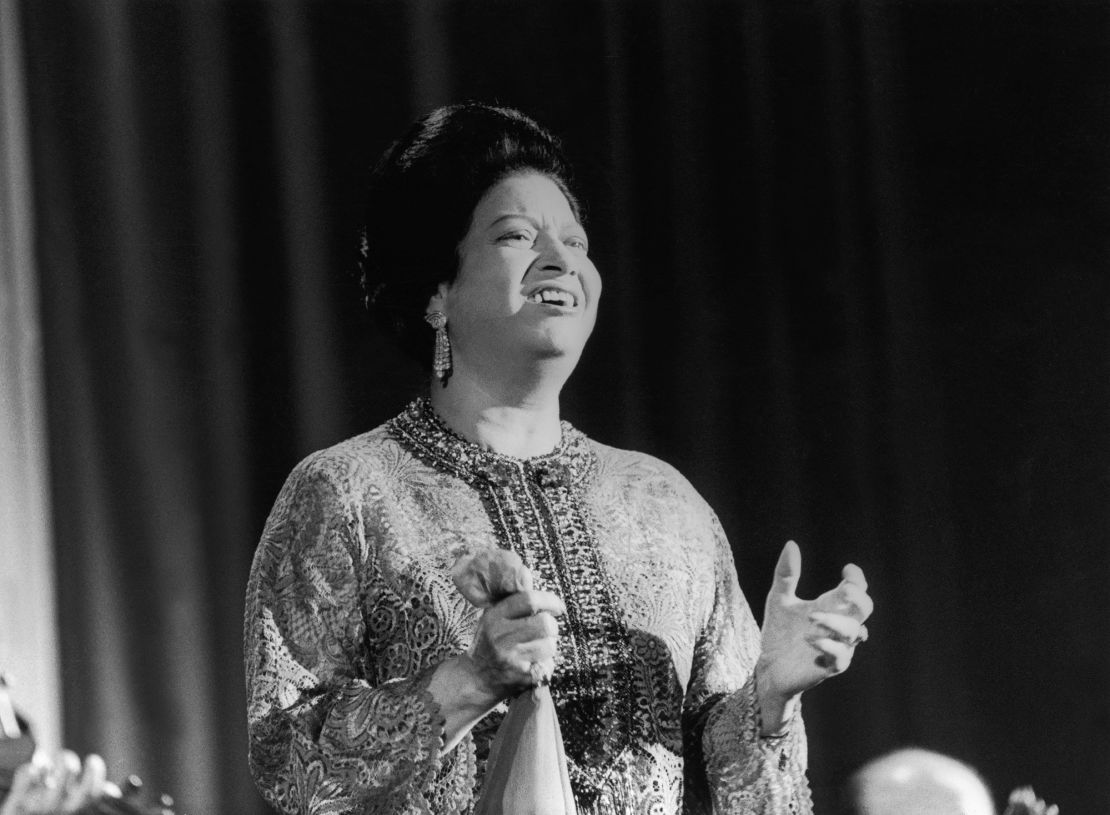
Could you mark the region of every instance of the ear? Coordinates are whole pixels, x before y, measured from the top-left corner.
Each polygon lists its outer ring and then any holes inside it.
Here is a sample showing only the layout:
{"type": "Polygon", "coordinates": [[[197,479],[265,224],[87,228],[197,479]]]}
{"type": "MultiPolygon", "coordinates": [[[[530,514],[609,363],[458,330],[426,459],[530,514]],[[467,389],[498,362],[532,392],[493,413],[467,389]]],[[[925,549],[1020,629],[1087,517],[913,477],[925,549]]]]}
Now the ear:
{"type": "Polygon", "coordinates": [[[429,298],[425,313],[429,313],[433,311],[439,311],[447,314],[446,303],[447,295],[449,288],[449,283],[442,282],[438,285],[436,293],[429,298]]]}

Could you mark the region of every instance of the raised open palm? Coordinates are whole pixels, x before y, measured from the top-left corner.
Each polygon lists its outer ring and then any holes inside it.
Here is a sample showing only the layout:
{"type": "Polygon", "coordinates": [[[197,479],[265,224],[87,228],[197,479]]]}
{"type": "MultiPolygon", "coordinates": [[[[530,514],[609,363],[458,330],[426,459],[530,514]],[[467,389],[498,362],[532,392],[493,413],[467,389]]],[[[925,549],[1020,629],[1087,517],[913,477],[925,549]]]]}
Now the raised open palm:
{"type": "Polygon", "coordinates": [[[873,605],[862,570],[852,563],[844,567],[840,584],[813,600],[798,598],[796,591],[801,574],[801,554],[797,544],[790,540],[784,547],[776,567],[774,581],[766,601],[762,633],[762,652],[757,669],[761,696],[786,700],[847,669],[857,646],[867,635],[864,622],[871,614],[873,605]]]}

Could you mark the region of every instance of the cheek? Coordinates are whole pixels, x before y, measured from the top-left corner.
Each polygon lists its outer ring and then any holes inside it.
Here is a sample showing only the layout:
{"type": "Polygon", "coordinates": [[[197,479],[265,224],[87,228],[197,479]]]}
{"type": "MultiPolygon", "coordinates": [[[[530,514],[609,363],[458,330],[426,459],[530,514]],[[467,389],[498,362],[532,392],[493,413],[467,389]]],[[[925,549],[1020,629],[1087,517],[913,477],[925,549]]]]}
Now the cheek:
{"type": "Polygon", "coordinates": [[[447,305],[449,320],[459,329],[487,324],[491,320],[511,313],[519,304],[514,307],[509,289],[503,285],[498,285],[493,281],[473,276],[464,282],[460,281],[448,294],[447,305]]]}
{"type": "Polygon", "coordinates": [[[461,264],[453,287],[459,301],[465,300],[470,304],[509,301],[514,293],[519,294],[522,278],[534,257],[520,252],[509,253],[505,250],[476,251],[468,255],[461,264]]]}
{"type": "Polygon", "coordinates": [[[594,265],[590,263],[580,271],[584,279],[583,281],[590,295],[591,306],[596,309],[599,300],[603,291],[603,282],[600,274],[594,265]]]}

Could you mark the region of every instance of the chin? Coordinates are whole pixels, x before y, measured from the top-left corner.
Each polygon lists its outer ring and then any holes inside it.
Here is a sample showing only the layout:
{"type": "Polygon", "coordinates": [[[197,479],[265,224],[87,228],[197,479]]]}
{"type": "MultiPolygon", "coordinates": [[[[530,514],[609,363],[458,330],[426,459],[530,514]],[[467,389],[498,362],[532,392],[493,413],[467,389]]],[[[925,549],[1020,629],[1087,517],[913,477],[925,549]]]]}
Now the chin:
{"type": "Polygon", "coordinates": [[[545,345],[538,345],[528,348],[531,358],[539,362],[556,362],[562,360],[574,361],[581,355],[581,349],[570,348],[559,345],[543,344],[545,345]]]}
{"type": "Polygon", "coordinates": [[[579,359],[584,349],[585,344],[588,337],[583,337],[579,334],[572,337],[566,336],[553,336],[549,334],[530,345],[535,354],[542,359],[566,359],[574,363],[579,359]]]}

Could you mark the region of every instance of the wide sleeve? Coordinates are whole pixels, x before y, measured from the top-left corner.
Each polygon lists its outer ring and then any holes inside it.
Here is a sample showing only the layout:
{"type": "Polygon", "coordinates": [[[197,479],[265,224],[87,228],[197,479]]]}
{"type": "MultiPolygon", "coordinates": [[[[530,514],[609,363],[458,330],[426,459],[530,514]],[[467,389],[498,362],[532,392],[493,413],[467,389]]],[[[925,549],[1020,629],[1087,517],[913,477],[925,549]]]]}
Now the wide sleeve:
{"type": "Polygon", "coordinates": [[[441,712],[426,688],[430,671],[372,686],[374,655],[367,652],[363,599],[365,573],[371,545],[361,520],[362,504],[348,477],[310,459],[297,467],[283,488],[268,519],[253,563],[246,600],[245,647],[249,729],[249,763],[264,798],[284,814],[454,812],[465,806],[463,790],[445,795],[445,764],[458,759],[441,759],[443,724],[441,712]]]}
{"type": "Polygon", "coordinates": [[[808,815],[813,809],[806,775],[807,742],[799,708],[784,735],[770,738],[761,737],[753,671],[760,652],[760,631],[739,586],[731,549],[716,516],[710,517],[714,540],[714,599],[709,618],[697,641],[690,682],[684,702],[685,782],[685,812],[721,815],[808,815]]]}

